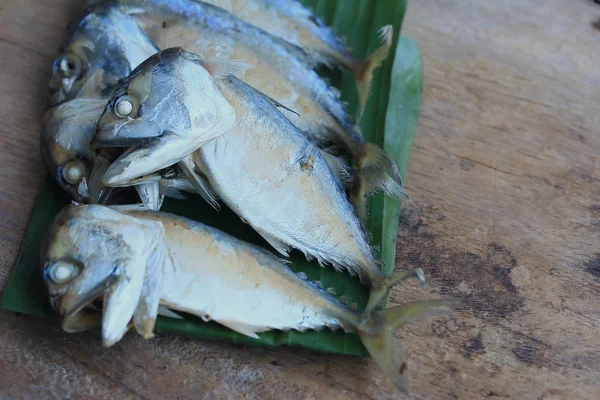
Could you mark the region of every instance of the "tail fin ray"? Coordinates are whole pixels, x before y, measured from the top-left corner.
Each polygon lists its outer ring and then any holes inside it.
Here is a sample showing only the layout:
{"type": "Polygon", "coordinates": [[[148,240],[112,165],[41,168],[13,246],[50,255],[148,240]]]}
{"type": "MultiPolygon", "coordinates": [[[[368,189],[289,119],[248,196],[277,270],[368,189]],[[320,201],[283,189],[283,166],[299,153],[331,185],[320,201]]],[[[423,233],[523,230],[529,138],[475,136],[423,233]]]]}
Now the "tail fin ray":
{"type": "Polygon", "coordinates": [[[362,115],[368,99],[371,89],[373,73],[382,63],[386,58],[389,52],[392,43],[393,33],[393,29],[392,25],[386,25],[379,30],[381,45],[366,59],[357,61],[352,67],[352,71],[355,77],[359,101],[360,111],[360,115],[362,115]]]}
{"type": "Polygon", "coordinates": [[[417,301],[375,312],[364,320],[358,330],[359,337],[371,356],[377,363],[388,378],[393,382],[396,387],[410,398],[410,380],[404,347],[400,341],[396,339],[394,335],[395,331],[409,323],[415,322],[430,316],[447,314],[451,306],[455,305],[457,301],[453,299],[433,299],[417,301]]]}

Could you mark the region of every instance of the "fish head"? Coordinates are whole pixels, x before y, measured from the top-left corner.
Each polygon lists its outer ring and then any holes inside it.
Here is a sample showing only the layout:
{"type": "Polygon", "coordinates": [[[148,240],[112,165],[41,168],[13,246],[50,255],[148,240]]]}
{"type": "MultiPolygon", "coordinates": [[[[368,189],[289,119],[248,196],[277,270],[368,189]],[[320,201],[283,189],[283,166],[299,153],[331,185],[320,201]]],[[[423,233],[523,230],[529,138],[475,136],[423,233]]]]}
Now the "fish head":
{"type": "Polygon", "coordinates": [[[108,186],[123,186],[135,179],[175,164],[199,148],[201,144],[231,129],[236,120],[235,111],[219,91],[212,76],[202,65],[198,56],[178,48],[171,48],[162,51],[139,65],[113,94],[98,122],[93,144],[95,148],[116,147],[128,148],[126,152],[107,169],[103,183],[108,186]]]}
{"type": "Polygon", "coordinates": [[[158,51],[155,45],[138,24],[134,17],[122,12],[110,3],[90,8],[85,15],[71,24],[68,30],[68,38],[62,46],[59,54],[53,64],[53,71],[50,83],[50,107],[75,98],[87,84],[90,93],[108,97],[116,86],[138,65],[147,58],[158,51]],[[93,75],[97,78],[92,86],[88,82],[93,75]]]}
{"type": "Polygon", "coordinates": [[[104,337],[111,344],[122,337],[139,303],[144,283],[146,267],[149,262],[162,263],[163,259],[156,257],[157,246],[164,242],[162,224],[133,217],[101,205],[69,205],[57,216],[50,228],[41,253],[42,275],[48,291],[51,305],[62,319],[63,330],[72,331],[82,330],[102,323],[104,337]],[[94,303],[103,303],[103,312],[99,313],[94,303]]]}
{"type": "Polygon", "coordinates": [[[44,117],[40,146],[42,158],[58,184],[69,193],[74,201],[82,203],[98,202],[105,190],[100,183],[104,171],[99,169],[101,164],[95,164],[94,155],[90,150],[89,145],[92,139],[98,119],[106,104],[106,99],[90,99],[86,98],[71,100],[48,110],[44,117]]]}

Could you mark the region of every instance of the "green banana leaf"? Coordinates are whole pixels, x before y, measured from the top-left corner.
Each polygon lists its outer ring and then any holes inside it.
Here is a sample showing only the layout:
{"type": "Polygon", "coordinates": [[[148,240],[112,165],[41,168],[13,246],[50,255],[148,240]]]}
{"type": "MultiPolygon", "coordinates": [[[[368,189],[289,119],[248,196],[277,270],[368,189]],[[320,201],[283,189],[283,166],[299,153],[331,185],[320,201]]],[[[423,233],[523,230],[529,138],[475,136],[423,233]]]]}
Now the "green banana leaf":
{"type": "MultiPolygon", "coordinates": [[[[374,76],[372,94],[360,122],[361,129],[366,139],[383,147],[395,160],[404,175],[416,127],[421,99],[422,76],[420,55],[417,45],[409,38],[398,38],[407,2],[398,0],[305,0],[305,4],[311,7],[339,36],[347,38],[348,43],[357,55],[367,55],[378,46],[378,29],[387,24],[394,24],[394,42],[390,56],[374,76]]],[[[38,261],[41,243],[48,226],[56,215],[71,200],[49,176],[37,198],[17,263],[5,290],[1,305],[4,309],[37,316],[52,316],[38,261]]],[[[236,333],[213,322],[205,322],[187,314],[184,319],[159,318],[155,329],[157,333],[183,335],[203,339],[214,339],[253,345],[277,345],[284,344],[304,347],[319,351],[363,356],[367,354],[357,335],[325,329],[321,331],[293,332],[272,331],[260,334],[260,339],[253,339],[236,333]]],[[[214,226],[240,238],[268,248],[268,244],[226,207],[218,213],[197,197],[192,196],[186,200],[165,200],[164,210],[189,217],[214,226]]],[[[384,272],[389,275],[394,267],[395,248],[400,201],[377,195],[370,202],[370,225],[373,247],[384,264],[384,272]]],[[[346,303],[361,309],[366,305],[368,290],[347,274],[307,261],[298,251],[291,254],[292,267],[337,295],[346,303]]],[[[357,111],[357,99],[354,80],[348,72],[320,71],[342,91],[342,99],[348,102],[350,110],[357,111]]]]}

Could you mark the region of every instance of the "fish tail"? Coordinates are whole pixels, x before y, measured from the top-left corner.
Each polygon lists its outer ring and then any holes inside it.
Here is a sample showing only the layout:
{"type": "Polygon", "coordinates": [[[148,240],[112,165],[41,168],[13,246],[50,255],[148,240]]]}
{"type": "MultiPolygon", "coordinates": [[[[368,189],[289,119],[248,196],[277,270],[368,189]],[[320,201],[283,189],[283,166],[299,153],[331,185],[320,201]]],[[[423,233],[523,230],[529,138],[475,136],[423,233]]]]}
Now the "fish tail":
{"type": "Polygon", "coordinates": [[[360,152],[360,156],[358,162],[359,169],[364,170],[374,170],[381,171],[379,170],[387,171],[394,181],[403,186],[403,180],[396,164],[386,152],[374,143],[364,143],[360,152]]]}
{"type": "Polygon", "coordinates": [[[367,220],[367,198],[372,195],[378,192],[382,192],[388,196],[399,199],[404,200],[409,198],[404,189],[401,175],[395,163],[386,152],[373,143],[365,143],[356,169],[353,172],[352,186],[349,195],[350,201],[354,206],[364,228],[367,220]]]}
{"type": "Polygon", "coordinates": [[[444,314],[449,312],[448,308],[457,305],[456,299],[432,299],[428,300],[417,301],[371,313],[364,315],[357,329],[358,334],[364,346],[383,371],[386,376],[394,383],[396,387],[410,398],[410,380],[404,347],[399,339],[394,336],[395,331],[407,324],[419,321],[427,317],[444,314]]]}
{"type": "Polygon", "coordinates": [[[405,280],[412,278],[416,278],[419,282],[421,287],[425,287],[425,278],[424,273],[421,268],[414,268],[396,274],[392,276],[388,277],[381,275],[371,281],[371,290],[368,302],[363,312],[365,316],[370,313],[384,301],[387,297],[391,288],[405,280]]]}
{"type": "Polygon", "coordinates": [[[392,43],[393,33],[393,29],[392,25],[386,25],[379,30],[381,44],[367,59],[358,59],[353,62],[350,67],[356,81],[360,110],[360,115],[362,115],[368,99],[371,89],[373,74],[374,70],[378,68],[386,58],[389,52],[392,43]]]}

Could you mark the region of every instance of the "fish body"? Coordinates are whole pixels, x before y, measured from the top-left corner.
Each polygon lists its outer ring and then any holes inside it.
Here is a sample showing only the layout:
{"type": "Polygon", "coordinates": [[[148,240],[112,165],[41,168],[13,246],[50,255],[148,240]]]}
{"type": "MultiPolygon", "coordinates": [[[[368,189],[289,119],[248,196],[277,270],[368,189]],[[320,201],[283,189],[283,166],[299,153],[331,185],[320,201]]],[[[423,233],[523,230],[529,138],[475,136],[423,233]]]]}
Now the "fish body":
{"type": "MultiPolygon", "coordinates": [[[[385,180],[389,175],[398,186],[387,192],[402,193],[401,178],[395,163],[377,146],[365,142],[359,129],[353,122],[338,97],[338,93],[316,74],[310,61],[304,52],[233,16],[224,10],[202,2],[189,0],[118,0],[121,11],[135,16],[156,45],[162,49],[179,46],[206,59],[241,60],[252,66],[237,76],[253,87],[287,107],[282,112],[308,137],[321,146],[333,144],[351,155],[353,168],[360,174],[364,169],[369,175],[367,180],[377,183],[385,180]]],[[[369,190],[364,179],[357,179],[354,185],[354,196],[357,200],[357,206],[364,215],[364,198],[369,190]]],[[[392,28],[386,28],[381,36],[385,44],[383,51],[386,55],[391,42],[392,28]]]]}
{"type": "Polygon", "coordinates": [[[221,93],[235,108],[238,122],[232,129],[221,136],[203,145],[194,155],[194,160],[220,198],[245,221],[249,224],[282,254],[286,255],[290,247],[301,250],[308,258],[316,258],[321,262],[327,262],[339,269],[347,269],[352,273],[358,273],[362,281],[368,284],[384,278],[374,258],[354,209],[318,148],[309,140],[264,96],[235,77],[230,77],[216,81],[221,93]]]}
{"type": "Polygon", "coordinates": [[[42,269],[53,307],[63,319],[63,328],[70,331],[80,330],[102,324],[103,345],[109,346],[121,340],[132,317],[137,332],[147,338],[151,337],[160,305],[174,311],[181,311],[217,322],[247,336],[258,338],[258,333],[273,329],[292,330],[320,329],[325,327],[358,333],[365,346],[387,375],[404,392],[409,392],[409,381],[403,347],[392,335],[395,330],[410,321],[439,312],[439,307],[452,304],[443,300],[421,301],[365,315],[352,310],[312,283],[303,279],[270,253],[197,222],[163,213],[133,211],[121,212],[99,205],[69,206],[62,211],[52,224],[48,240],[42,254],[42,269]],[[104,297],[102,314],[88,307],[99,296],[104,297]]]}
{"type": "Polygon", "coordinates": [[[205,2],[222,8],[238,18],[256,26],[274,36],[278,37],[307,51],[317,62],[327,65],[340,65],[350,69],[356,61],[347,47],[336,37],[331,29],[324,24],[307,8],[299,2],[292,0],[205,0],[205,2]]]}
{"type": "Polygon", "coordinates": [[[116,92],[99,121],[95,139],[97,143],[111,146],[133,144],[142,139],[142,156],[134,156],[138,150],[128,151],[108,168],[104,179],[106,186],[129,185],[132,179],[151,173],[182,160],[179,156],[172,159],[170,148],[188,150],[201,175],[206,177],[211,187],[226,204],[282,254],[286,255],[291,247],[301,250],[306,256],[358,274],[363,282],[372,286],[382,282],[384,277],[373,256],[360,222],[337,179],[317,147],[301,133],[276,107],[276,102],[229,74],[230,64],[203,59],[177,48],[158,53],[124,82],[124,86],[116,92]],[[207,113],[204,105],[205,93],[199,90],[195,96],[192,81],[213,73],[215,87],[232,112],[226,116],[236,122],[221,134],[202,144],[195,153],[186,143],[196,124],[182,126],[181,121],[196,120],[207,113]],[[123,97],[135,105],[134,110],[143,109],[145,113],[131,112],[131,117],[123,118],[117,115],[116,106],[123,97]],[[165,102],[164,87],[169,93],[171,85],[180,85],[190,92],[185,96],[174,96],[165,102]],[[167,132],[170,141],[164,145],[158,140],[151,152],[145,151],[156,135],[167,132]],[[198,118],[172,117],[191,115],[199,111],[198,118]],[[183,79],[181,71],[190,71],[190,76],[183,79]]]}
{"type": "Polygon", "coordinates": [[[401,178],[393,161],[375,145],[366,143],[337,98],[336,94],[313,70],[305,53],[234,17],[221,9],[200,2],[189,0],[168,1],[162,0],[114,0],[94,3],[94,7],[80,20],[72,25],[69,38],[55,63],[51,86],[54,90],[51,103],[56,103],[73,98],[92,75],[100,76],[96,92],[104,96],[113,91],[120,81],[141,61],[161,48],[180,45],[209,57],[233,60],[238,59],[249,61],[254,67],[241,74],[243,80],[290,108],[283,111],[310,139],[323,146],[332,142],[346,149],[353,157],[352,167],[355,172],[350,196],[363,221],[366,220],[366,196],[374,190],[381,189],[396,196],[402,195],[401,178]],[[301,119],[294,113],[300,113],[301,119]]]}
{"type": "MultiPolygon", "coordinates": [[[[317,142],[332,142],[331,133],[334,132],[340,138],[335,138],[338,145],[346,134],[345,129],[353,127],[350,118],[337,98],[335,92],[316,74],[305,60],[300,60],[283,44],[263,31],[231,15],[220,8],[199,2],[187,0],[166,1],[158,0],[143,2],[132,0],[121,0],[120,4],[128,11],[129,7],[157,46],[162,49],[179,46],[206,59],[233,60],[242,60],[252,66],[238,76],[245,82],[300,114],[302,118],[291,112],[287,114],[299,128],[317,142]],[[137,3],[143,3],[143,12],[136,8],[137,3]]],[[[359,133],[352,129],[347,134],[354,135],[359,133]]]]}
{"type": "Polygon", "coordinates": [[[363,110],[369,95],[373,71],[377,68],[386,57],[390,44],[386,42],[369,57],[364,59],[355,57],[349,49],[335,35],[332,30],[328,27],[306,7],[296,0],[208,0],[204,2],[223,8],[236,17],[253,25],[306,51],[308,57],[317,64],[342,67],[352,72],[356,80],[359,97],[360,110],[363,110]]]}

